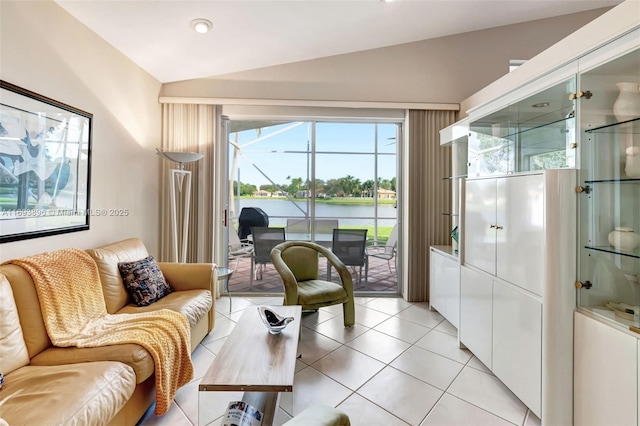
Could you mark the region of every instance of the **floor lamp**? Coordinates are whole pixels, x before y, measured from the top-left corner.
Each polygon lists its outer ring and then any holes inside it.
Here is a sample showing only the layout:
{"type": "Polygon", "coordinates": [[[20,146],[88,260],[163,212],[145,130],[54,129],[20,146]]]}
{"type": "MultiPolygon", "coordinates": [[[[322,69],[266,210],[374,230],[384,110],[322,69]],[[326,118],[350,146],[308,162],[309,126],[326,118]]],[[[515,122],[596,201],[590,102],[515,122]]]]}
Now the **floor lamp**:
{"type": "Polygon", "coordinates": [[[188,152],[173,152],[161,151],[156,148],[157,154],[170,161],[178,163],[178,169],[170,169],[169,181],[170,189],[171,225],[173,237],[173,244],[174,258],[178,262],[185,263],[186,259],[191,189],[191,171],[184,170],[184,164],[197,161],[203,158],[203,154],[188,152]],[[184,191],[184,199],[181,207],[182,213],[182,229],[179,231],[178,220],[178,205],[176,194],[176,188],[178,192],[184,191]],[[179,251],[179,242],[181,242],[181,248],[179,251]]]}

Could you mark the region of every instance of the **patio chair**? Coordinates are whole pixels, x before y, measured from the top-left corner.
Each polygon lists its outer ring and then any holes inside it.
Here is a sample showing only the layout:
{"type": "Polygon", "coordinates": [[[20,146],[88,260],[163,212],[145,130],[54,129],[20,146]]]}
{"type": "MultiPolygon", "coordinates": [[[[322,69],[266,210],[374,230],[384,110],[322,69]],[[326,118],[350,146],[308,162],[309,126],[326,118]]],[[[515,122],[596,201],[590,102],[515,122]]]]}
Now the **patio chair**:
{"type": "Polygon", "coordinates": [[[332,251],[316,243],[301,241],[289,241],[275,246],[271,252],[272,263],[282,279],[285,293],[283,305],[301,305],[303,310],[317,310],[322,307],[338,304],[343,304],[344,326],[349,327],[355,324],[355,309],[352,278],[348,269],[332,251]],[[319,255],[326,257],[328,261],[339,273],[341,285],[333,282],[318,279],[319,269],[319,255]]]}
{"type": "Polygon", "coordinates": [[[339,223],[338,219],[315,219],[315,228],[316,242],[330,249],[333,243],[329,240],[325,240],[319,236],[332,236],[333,230],[339,227],[339,223]]]}
{"type": "Polygon", "coordinates": [[[254,280],[262,279],[263,273],[267,263],[271,263],[271,250],[277,245],[285,241],[285,228],[253,227],[251,229],[253,240],[254,249],[252,259],[252,272],[250,284],[251,286],[254,280]]]}
{"type": "Polygon", "coordinates": [[[310,233],[310,219],[306,218],[288,218],[286,226],[286,232],[291,233],[310,233]]]}
{"type": "MultiPolygon", "coordinates": [[[[347,266],[359,267],[359,271],[356,270],[357,283],[360,283],[362,279],[362,269],[365,268],[365,283],[368,275],[368,260],[365,248],[367,231],[366,229],[334,229],[333,233],[332,252],[347,266]]],[[[327,276],[331,277],[331,264],[328,264],[327,271],[327,276]]]]}
{"type": "MultiPolygon", "coordinates": [[[[397,224],[393,227],[385,246],[376,245],[370,246],[366,248],[366,252],[368,257],[373,257],[385,260],[388,262],[389,271],[392,272],[391,267],[391,262],[396,256],[398,231],[397,224]]],[[[395,261],[394,263],[394,269],[395,267],[395,261]]]]}
{"type": "Polygon", "coordinates": [[[254,249],[253,245],[246,240],[242,241],[239,237],[237,233],[234,229],[230,228],[228,234],[229,234],[228,255],[228,260],[231,261],[235,260],[236,262],[235,269],[237,269],[239,259],[244,258],[251,258],[253,254],[254,249]]]}

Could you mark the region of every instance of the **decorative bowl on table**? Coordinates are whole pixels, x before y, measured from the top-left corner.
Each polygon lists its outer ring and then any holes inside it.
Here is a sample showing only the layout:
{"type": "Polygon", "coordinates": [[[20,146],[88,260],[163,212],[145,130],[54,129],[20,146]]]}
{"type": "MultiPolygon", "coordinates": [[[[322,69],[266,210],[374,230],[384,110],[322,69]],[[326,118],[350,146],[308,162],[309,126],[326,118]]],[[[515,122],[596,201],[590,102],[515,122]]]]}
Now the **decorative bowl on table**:
{"type": "Polygon", "coordinates": [[[259,315],[270,333],[275,335],[280,334],[287,325],[295,319],[292,317],[284,317],[278,314],[269,308],[264,306],[258,306],[259,315]]]}

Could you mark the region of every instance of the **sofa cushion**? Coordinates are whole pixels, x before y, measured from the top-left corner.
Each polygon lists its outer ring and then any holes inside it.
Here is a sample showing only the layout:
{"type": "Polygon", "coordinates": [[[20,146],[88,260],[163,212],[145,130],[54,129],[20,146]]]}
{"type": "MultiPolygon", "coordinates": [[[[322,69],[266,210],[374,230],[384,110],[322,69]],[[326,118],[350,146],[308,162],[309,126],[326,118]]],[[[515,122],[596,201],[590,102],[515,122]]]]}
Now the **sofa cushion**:
{"type": "Polygon", "coordinates": [[[192,329],[201,319],[205,317],[211,308],[213,301],[210,290],[188,290],[184,291],[176,291],[159,300],[152,305],[146,306],[137,306],[132,303],[119,310],[118,314],[134,314],[140,312],[147,312],[162,309],[170,309],[174,311],[183,313],[189,321],[189,325],[192,329]]]}
{"type": "Polygon", "coordinates": [[[135,303],[139,306],[147,306],[159,300],[175,290],[167,283],[163,274],[153,256],[149,256],[145,258],[135,261],[118,263],[118,267],[125,286],[129,294],[135,303]]]}
{"type": "Polygon", "coordinates": [[[21,367],[29,364],[29,357],[27,348],[24,340],[19,318],[11,286],[6,277],[0,273],[0,373],[7,375],[13,371],[21,367]]]}
{"type": "Polygon", "coordinates": [[[9,425],[89,425],[107,424],[124,406],[134,392],[136,384],[135,375],[132,368],[124,364],[116,362],[90,362],[57,366],[26,366],[14,371],[8,376],[4,387],[0,393],[0,412],[9,425]]]}
{"type": "Polygon", "coordinates": [[[110,345],[93,348],[59,347],[52,346],[43,351],[31,359],[31,365],[38,366],[46,366],[68,364],[73,364],[96,361],[117,361],[128,365],[133,368],[136,376],[136,382],[140,383],[144,381],[154,374],[154,361],[150,353],[141,346],[133,343],[117,345],[110,345]]]}
{"type": "Polygon", "coordinates": [[[95,260],[98,268],[108,313],[113,314],[129,303],[129,296],[126,290],[118,268],[118,262],[135,261],[149,256],[149,253],[141,240],[137,238],[133,238],[121,241],[100,247],[86,250],[89,255],[95,260]]]}
{"type": "Polygon", "coordinates": [[[138,306],[134,304],[129,304],[118,311],[118,314],[123,313],[129,314],[164,309],[169,309],[174,311],[183,313],[188,319],[191,329],[203,318],[204,318],[212,307],[213,301],[211,292],[207,290],[197,289],[175,292],[170,294],[153,304],[146,306],[138,306]]]}

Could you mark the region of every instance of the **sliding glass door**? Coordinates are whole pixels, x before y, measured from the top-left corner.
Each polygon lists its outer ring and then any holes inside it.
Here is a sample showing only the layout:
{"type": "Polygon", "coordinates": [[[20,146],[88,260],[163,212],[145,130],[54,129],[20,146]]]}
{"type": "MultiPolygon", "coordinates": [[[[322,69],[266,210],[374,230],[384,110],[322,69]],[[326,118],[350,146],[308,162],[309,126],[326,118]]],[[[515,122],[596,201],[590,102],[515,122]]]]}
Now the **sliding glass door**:
{"type": "MultiPolygon", "coordinates": [[[[385,245],[397,221],[397,142],[400,138],[401,124],[396,122],[279,121],[231,121],[229,129],[229,232],[236,232],[239,238],[251,240],[250,226],[284,227],[292,239],[308,239],[331,247],[332,229],[367,229],[367,245],[385,245]]],[[[282,292],[282,284],[272,265],[267,265],[257,279],[249,256],[238,259],[232,257],[229,266],[235,271],[228,283],[231,292],[282,292]]],[[[397,256],[389,262],[372,256],[367,258],[369,265],[365,275],[361,276],[354,270],[354,284],[357,292],[375,292],[398,293],[397,256]]]]}

